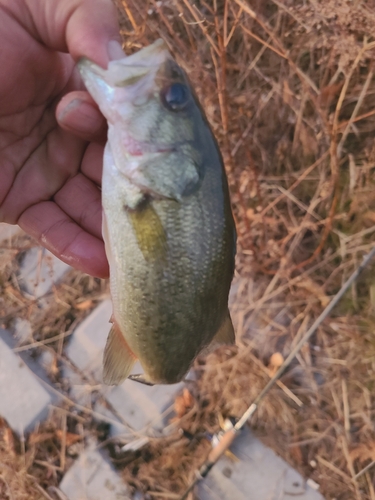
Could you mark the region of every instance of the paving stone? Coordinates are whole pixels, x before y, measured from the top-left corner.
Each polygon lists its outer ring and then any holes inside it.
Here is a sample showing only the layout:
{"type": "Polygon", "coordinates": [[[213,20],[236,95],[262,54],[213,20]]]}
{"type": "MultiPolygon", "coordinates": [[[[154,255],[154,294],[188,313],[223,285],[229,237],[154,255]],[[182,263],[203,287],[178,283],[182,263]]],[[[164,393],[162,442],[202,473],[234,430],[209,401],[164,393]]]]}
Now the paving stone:
{"type": "Polygon", "coordinates": [[[240,460],[234,462],[225,456],[221,458],[211,471],[205,480],[200,482],[197,489],[197,496],[199,500],[281,500],[324,500],[320,493],[309,487],[301,475],[251,434],[250,430],[246,427],[237,438],[231,448],[232,453],[240,460]]]}
{"type": "MultiPolygon", "coordinates": [[[[102,392],[107,400],[126,423],[134,430],[139,430],[151,424],[158,428],[163,425],[163,413],[171,404],[173,397],[183,384],[165,385],[150,387],[127,379],[120,386],[114,387],[102,386],[102,392]]],[[[82,322],[75,331],[67,348],[66,353],[72,362],[86,375],[93,377],[99,384],[102,380],[102,361],[106,340],[111,326],[109,322],[112,312],[112,304],[110,300],[105,300],[82,322]]],[[[82,383],[74,375],[71,379],[74,399],[78,398],[82,383]]],[[[116,435],[124,432],[124,426],[119,421],[119,426],[112,427],[111,434],[116,435]]],[[[137,362],[131,373],[142,373],[142,366],[137,362]]],[[[99,404],[95,409],[100,413],[104,414],[103,406],[99,404]]],[[[80,404],[86,404],[87,400],[82,400],[80,404]]]]}
{"type": "Polygon", "coordinates": [[[21,228],[18,226],[5,223],[0,223],[0,242],[10,239],[18,234],[21,234],[22,232],[21,228]]]}
{"type": "Polygon", "coordinates": [[[126,485],[110,464],[98,451],[92,447],[84,451],[65,475],[60,485],[60,489],[66,496],[70,500],[131,500],[130,494],[126,485]]]}
{"type": "MultiPolygon", "coordinates": [[[[198,490],[200,500],[249,500],[291,500],[297,498],[301,500],[323,500],[321,495],[307,485],[305,479],[272,451],[251,435],[246,429],[235,442],[232,448],[233,453],[239,458],[239,462],[233,462],[225,457],[221,458],[206,480],[200,483],[198,490]]],[[[175,394],[184,385],[182,384],[149,387],[127,379],[119,386],[112,388],[103,385],[101,391],[107,401],[128,426],[120,422],[116,425],[112,425],[112,435],[122,433],[129,437],[129,425],[133,430],[139,431],[148,427],[147,434],[151,428],[161,430],[165,424],[162,417],[163,412],[170,406],[175,394]]],[[[107,300],[100,305],[77,329],[73,336],[67,351],[70,358],[84,373],[90,373],[98,383],[102,376],[102,356],[110,326],[108,322],[112,312],[111,301],[107,300]]],[[[111,420],[117,420],[113,413],[102,405],[97,404],[95,410],[111,420]]],[[[139,373],[141,368],[137,365],[132,373],[139,373]]]]}
{"type": "Polygon", "coordinates": [[[234,278],[232,282],[229,294],[228,301],[229,308],[231,308],[235,303],[239,289],[239,285],[240,281],[239,279],[234,278]]]}
{"type": "Polygon", "coordinates": [[[34,247],[27,252],[23,260],[20,268],[19,281],[21,287],[25,292],[33,297],[40,298],[52,289],[53,285],[56,284],[71,267],[56,257],[49,251],[41,247],[34,247]]]}
{"type": "Polygon", "coordinates": [[[120,441],[128,442],[134,439],[134,431],[130,427],[130,426],[120,421],[118,417],[99,401],[97,401],[94,407],[95,412],[94,417],[97,421],[104,422],[109,424],[109,437],[116,437],[120,441]]]}
{"type": "Polygon", "coordinates": [[[31,339],[32,333],[32,327],[30,321],[27,320],[22,318],[17,318],[13,321],[13,325],[14,334],[15,338],[21,343],[23,343],[31,339]]]}
{"type": "MultiPolygon", "coordinates": [[[[160,430],[165,426],[166,422],[163,414],[170,408],[169,414],[172,413],[172,404],[175,396],[179,390],[183,387],[183,383],[168,385],[163,385],[147,386],[128,379],[118,386],[111,389],[106,395],[107,400],[127,424],[134,430],[139,431],[149,426],[156,430],[160,430]]],[[[139,373],[140,369],[136,367],[132,372],[139,373]]]]}
{"type": "Polygon", "coordinates": [[[109,320],[112,314],[112,304],[110,299],[104,301],[76,328],[66,349],[66,354],[78,369],[79,368],[84,374],[92,376],[97,382],[102,383],[102,366],[103,354],[107,337],[111,327],[109,320]]]}
{"type": "Polygon", "coordinates": [[[32,429],[37,422],[42,420],[47,416],[49,404],[51,403],[51,396],[47,391],[40,383],[33,373],[19,356],[13,352],[3,339],[3,337],[7,332],[0,329],[0,415],[5,418],[12,429],[20,435],[32,429]]]}
{"type": "MultiPolygon", "coordinates": [[[[183,383],[168,385],[147,386],[130,380],[126,380],[120,386],[114,387],[110,387],[102,386],[102,393],[114,411],[112,412],[100,402],[95,403],[95,411],[107,419],[110,424],[110,437],[124,438],[128,443],[129,437],[134,436],[134,431],[144,431],[148,435],[155,433],[159,436],[168,424],[170,418],[173,414],[173,402],[176,395],[184,385],[183,383]]],[[[133,373],[138,373],[141,371],[136,367],[133,373]]]]}

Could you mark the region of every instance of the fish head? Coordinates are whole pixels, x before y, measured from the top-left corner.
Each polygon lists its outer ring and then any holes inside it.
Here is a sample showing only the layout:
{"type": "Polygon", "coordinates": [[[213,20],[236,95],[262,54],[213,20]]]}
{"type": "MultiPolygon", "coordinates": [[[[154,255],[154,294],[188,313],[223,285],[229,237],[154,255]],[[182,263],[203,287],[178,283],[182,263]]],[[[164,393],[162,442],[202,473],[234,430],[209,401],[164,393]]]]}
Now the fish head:
{"type": "Polygon", "coordinates": [[[162,39],[130,56],[118,60],[110,61],[106,70],[86,58],[79,60],[78,67],[87,89],[97,103],[108,122],[113,125],[119,121],[130,121],[133,114],[137,112],[133,109],[145,103],[151,98],[154,91],[154,80],[159,67],[165,64],[166,60],[170,57],[168,49],[162,39]]]}
{"type": "Polygon", "coordinates": [[[158,155],[172,153],[178,150],[193,159],[193,163],[199,163],[199,147],[193,143],[199,137],[197,123],[202,121],[202,114],[196,102],[187,77],[182,68],[175,62],[163,40],[158,40],[151,45],[123,59],[111,61],[106,70],[86,59],[82,59],[78,64],[84,83],[108,122],[109,128],[108,139],[114,153],[117,168],[128,174],[134,164],[139,170],[140,157],[144,157],[144,164],[148,164],[158,155]],[[128,161],[134,159],[133,163],[128,161]]]}

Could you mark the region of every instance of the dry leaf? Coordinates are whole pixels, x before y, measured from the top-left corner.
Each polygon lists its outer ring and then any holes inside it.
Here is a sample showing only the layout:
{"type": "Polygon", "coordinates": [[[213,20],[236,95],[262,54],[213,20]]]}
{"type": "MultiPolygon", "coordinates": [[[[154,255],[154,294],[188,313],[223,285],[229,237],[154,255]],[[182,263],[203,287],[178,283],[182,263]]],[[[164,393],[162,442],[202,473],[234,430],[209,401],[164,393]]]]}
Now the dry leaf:
{"type": "Polygon", "coordinates": [[[178,417],[182,417],[187,411],[189,409],[193,406],[194,402],[194,399],[190,392],[187,388],[184,388],[182,394],[182,395],[177,396],[174,403],[174,408],[175,412],[178,417]]]}
{"type": "Polygon", "coordinates": [[[184,388],[183,391],[182,395],[184,400],[185,405],[188,407],[192,407],[194,403],[194,398],[191,393],[187,388],[184,388]]]}
{"type": "Polygon", "coordinates": [[[357,446],[357,447],[350,451],[350,456],[353,461],[357,459],[362,463],[370,459],[374,461],[375,459],[375,441],[369,441],[371,442],[365,444],[363,443],[357,446]]]}
{"type": "Polygon", "coordinates": [[[83,301],[79,303],[75,304],[75,308],[79,310],[86,310],[92,307],[93,303],[93,300],[89,299],[84,301],[83,301]]]}
{"type": "MultiPolygon", "coordinates": [[[[68,447],[76,443],[81,440],[81,435],[80,435],[67,432],[65,434],[65,438],[66,446],[68,447]]],[[[59,429],[55,432],[56,437],[58,438],[60,442],[63,440],[63,431],[59,429]]]]}
{"type": "Polygon", "coordinates": [[[363,218],[368,220],[369,222],[374,223],[375,221],[375,212],[371,211],[368,211],[363,214],[363,218]]]}
{"type": "Polygon", "coordinates": [[[174,405],[174,410],[177,416],[178,417],[182,417],[185,413],[186,409],[183,398],[182,396],[178,396],[175,398],[174,405]]]}
{"type": "Polygon", "coordinates": [[[339,83],[331,85],[327,85],[327,86],[322,88],[320,94],[319,98],[319,102],[322,107],[329,107],[336,96],[338,96],[339,92],[340,92],[343,85],[343,81],[339,83]]]}
{"type": "Polygon", "coordinates": [[[14,260],[18,252],[18,250],[10,249],[0,249],[0,271],[3,271],[6,267],[7,265],[11,264],[14,260]]]}
{"type": "Polygon", "coordinates": [[[296,99],[294,94],[289,85],[288,81],[284,79],[283,84],[283,98],[284,102],[293,108],[295,104],[296,99]]]}
{"type": "Polygon", "coordinates": [[[48,440],[54,437],[54,433],[40,433],[34,432],[30,434],[29,439],[28,441],[29,445],[35,445],[48,440]]]}
{"type": "Polygon", "coordinates": [[[232,97],[232,101],[238,105],[245,105],[247,102],[249,98],[246,94],[241,94],[237,96],[233,98],[232,97]]]}
{"type": "Polygon", "coordinates": [[[7,452],[13,454],[15,453],[14,440],[13,434],[10,428],[9,427],[3,430],[3,439],[6,446],[7,452]]]}
{"type": "Polygon", "coordinates": [[[270,359],[268,368],[271,375],[273,375],[283,363],[284,361],[284,359],[281,353],[279,352],[275,352],[271,357],[270,359]]]}
{"type": "Polygon", "coordinates": [[[298,445],[294,446],[291,446],[289,449],[290,454],[292,458],[298,465],[302,465],[304,461],[302,453],[300,446],[296,446],[298,445]]]}
{"type": "Polygon", "coordinates": [[[318,153],[318,145],[317,141],[312,132],[312,131],[302,124],[301,125],[299,131],[299,140],[302,146],[304,157],[312,156],[316,156],[318,153]]]}
{"type": "Polygon", "coordinates": [[[323,287],[322,287],[318,285],[312,280],[308,277],[305,277],[304,279],[297,283],[297,287],[302,288],[303,288],[317,297],[320,301],[322,306],[325,307],[329,304],[330,300],[330,299],[325,293],[323,287]]]}

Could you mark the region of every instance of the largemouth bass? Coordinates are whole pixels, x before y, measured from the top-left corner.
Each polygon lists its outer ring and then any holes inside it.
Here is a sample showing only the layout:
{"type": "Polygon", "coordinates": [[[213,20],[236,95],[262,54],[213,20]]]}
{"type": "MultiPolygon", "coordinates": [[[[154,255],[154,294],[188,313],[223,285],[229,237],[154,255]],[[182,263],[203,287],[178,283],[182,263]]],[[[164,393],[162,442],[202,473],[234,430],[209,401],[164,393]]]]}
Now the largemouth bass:
{"type": "Polygon", "coordinates": [[[196,356],[211,343],[234,343],[234,332],[228,309],[228,295],[234,270],[235,244],[236,237],[226,177],[220,153],[206,118],[183,70],[173,59],[163,41],[159,41],[123,59],[109,62],[107,71],[86,59],[79,61],[79,69],[86,86],[108,122],[108,141],[105,149],[102,180],[103,236],[110,269],[110,285],[113,304],[113,323],[104,353],[104,382],[110,385],[117,384],[128,377],[135,361],[139,359],[145,372],[144,381],[151,383],[176,383],[184,377],[196,356]]]}

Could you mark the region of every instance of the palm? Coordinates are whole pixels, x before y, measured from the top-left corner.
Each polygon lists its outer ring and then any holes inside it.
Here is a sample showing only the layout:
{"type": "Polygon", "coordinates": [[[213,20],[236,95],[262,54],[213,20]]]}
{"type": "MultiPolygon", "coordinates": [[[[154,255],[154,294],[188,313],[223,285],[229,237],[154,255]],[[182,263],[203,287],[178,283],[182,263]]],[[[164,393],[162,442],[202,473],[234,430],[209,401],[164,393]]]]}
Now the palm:
{"type": "Polygon", "coordinates": [[[18,224],[64,260],[99,277],[108,274],[101,237],[101,209],[99,188],[102,151],[102,145],[89,142],[61,128],[55,117],[57,103],[67,92],[78,91],[75,96],[82,96],[80,79],[74,69],[74,62],[70,55],[48,49],[38,41],[10,15],[6,21],[7,12],[1,13],[2,21],[0,28],[0,39],[6,41],[7,46],[2,48],[7,58],[0,56],[2,68],[0,75],[0,220],[18,224]]]}

